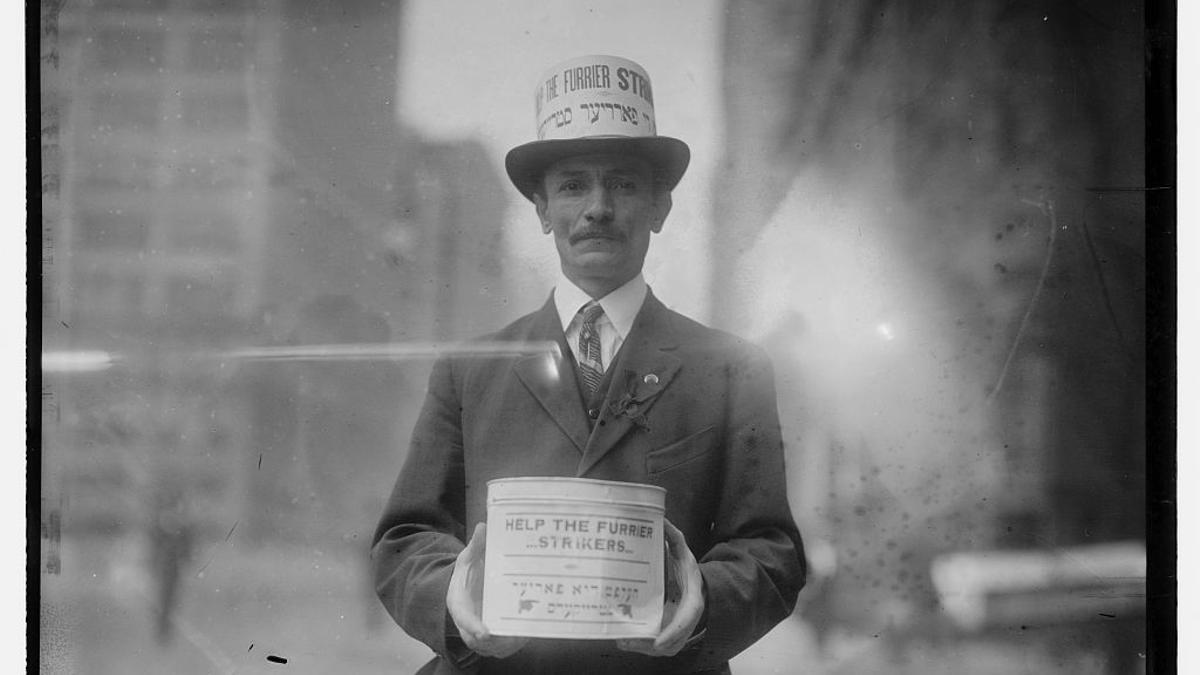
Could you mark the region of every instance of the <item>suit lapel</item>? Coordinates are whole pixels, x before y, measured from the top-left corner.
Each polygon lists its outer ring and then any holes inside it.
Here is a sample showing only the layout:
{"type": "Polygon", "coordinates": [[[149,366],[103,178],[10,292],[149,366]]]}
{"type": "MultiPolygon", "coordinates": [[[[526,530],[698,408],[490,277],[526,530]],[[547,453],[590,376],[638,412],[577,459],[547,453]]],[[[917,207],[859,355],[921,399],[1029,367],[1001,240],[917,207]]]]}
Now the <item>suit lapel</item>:
{"type": "MultiPolygon", "coordinates": [[[[540,354],[523,358],[515,364],[516,375],[580,452],[584,451],[588,440],[589,426],[581,402],[573,364],[569,357],[563,334],[552,299],[542,307],[531,327],[531,339],[554,341],[557,347],[552,354],[540,354]]],[[[512,421],[516,424],[524,423],[520,420],[512,421]]]]}
{"type": "Polygon", "coordinates": [[[597,424],[587,442],[577,475],[583,476],[608,453],[636,426],[650,426],[654,421],[646,418],[646,414],[663,391],[669,386],[681,364],[680,358],[671,353],[678,343],[671,327],[667,309],[649,292],[613,367],[617,369],[614,373],[603,405],[602,424],[597,424]]]}

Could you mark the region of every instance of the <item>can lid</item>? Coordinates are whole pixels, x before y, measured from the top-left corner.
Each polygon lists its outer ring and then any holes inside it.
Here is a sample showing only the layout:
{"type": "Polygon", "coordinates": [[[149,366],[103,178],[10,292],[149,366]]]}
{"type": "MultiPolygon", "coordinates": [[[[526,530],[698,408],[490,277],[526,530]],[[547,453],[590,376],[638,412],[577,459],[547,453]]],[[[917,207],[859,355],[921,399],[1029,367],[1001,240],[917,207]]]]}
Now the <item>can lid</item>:
{"type": "Polygon", "coordinates": [[[618,505],[642,506],[660,509],[665,508],[666,489],[659,486],[630,482],[568,477],[515,477],[489,480],[487,484],[489,502],[518,499],[542,501],[607,503],[618,505]]]}

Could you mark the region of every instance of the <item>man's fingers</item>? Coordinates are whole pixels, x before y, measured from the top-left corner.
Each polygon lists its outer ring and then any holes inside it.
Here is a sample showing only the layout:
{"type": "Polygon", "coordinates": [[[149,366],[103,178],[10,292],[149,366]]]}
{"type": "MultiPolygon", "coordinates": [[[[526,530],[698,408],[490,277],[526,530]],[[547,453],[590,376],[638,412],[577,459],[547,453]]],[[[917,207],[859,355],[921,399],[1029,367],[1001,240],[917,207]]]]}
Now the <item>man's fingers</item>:
{"type": "Polygon", "coordinates": [[[486,527],[484,523],[478,523],[475,528],[466,546],[459,554],[451,578],[446,600],[446,607],[465,644],[475,652],[487,634],[478,612],[477,600],[474,596],[473,581],[479,577],[479,567],[482,563],[486,534],[486,527]]]}
{"type": "Polygon", "coordinates": [[[446,606],[464,644],[475,653],[492,658],[505,658],[519,651],[527,642],[527,638],[493,635],[488,632],[479,614],[480,590],[478,583],[481,579],[486,543],[486,523],[479,523],[475,527],[467,544],[458,556],[448,589],[446,606]]]}
{"type": "Polygon", "coordinates": [[[670,558],[667,563],[671,579],[677,587],[680,596],[677,603],[669,601],[664,609],[665,624],[653,644],[653,655],[672,656],[681,650],[700,621],[704,611],[703,582],[697,561],[688,546],[684,534],[668,520],[664,520],[664,531],[670,558]]]}
{"type": "Polygon", "coordinates": [[[476,614],[474,603],[470,596],[470,592],[465,583],[465,571],[460,575],[457,569],[451,580],[451,587],[447,597],[447,609],[459,632],[464,641],[470,646],[470,642],[485,634],[485,629],[480,619],[476,614]]]}
{"type": "Polygon", "coordinates": [[[680,604],[670,622],[660,632],[653,642],[654,649],[662,655],[674,655],[681,649],[694,630],[701,616],[703,609],[702,605],[698,606],[693,602],[689,602],[688,594],[685,593],[684,601],[680,604]]]}
{"type": "Polygon", "coordinates": [[[480,619],[475,615],[470,606],[456,602],[447,604],[447,608],[462,638],[466,641],[474,640],[486,635],[486,631],[480,619]]]}
{"type": "Polygon", "coordinates": [[[528,638],[505,636],[496,636],[486,632],[474,636],[469,640],[464,636],[464,643],[473,651],[490,658],[506,658],[517,652],[528,642],[528,638]]]}
{"type": "Polygon", "coordinates": [[[626,639],[619,639],[615,641],[618,648],[624,651],[633,652],[651,656],[657,656],[659,655],[655,649],[654,644],[654,640],[647,638],[630,638],[626,639]]]}
{"type": "Polygon", "coordinates": [[[676,655],[686,643],[686,637],[682,639],[677,639],[667,643],[659,644],[658,640],[647,638],[640,638],[622,639],[616,641],[617,647],[624,651],[633,652],[654,657],[668,657],[676,655]]]}
{"type": "Polygon", "coordinates": [[[476,526],[463,551],[460,553],[460,557],[464,556],[468,559],[475,560],[482,560],[486,544],[486,523],[480,522],[476,526]]]}
{"type": "Polygon", "coordinates": [[[670,548],[674,553],[677,547],[687,548],[686,539],[682,532],[668,520],[664,519],[664,532],[670,548]]]}
{"type": "Polygon", "coordinates": [[[498,636],[490,634],[480,620],[472,614],[456,615],[452,609],[452,615],[459,630],[460,636],[466,646],[470,649],[484,656],[495,658],[505,658],[519,651],[528,640],[527,638],[504,636],[498,636]]]}
{"type": "Polygon", "coordinates": [[[494,658],[506,658],[514,654],[518,651],[527,643],[528,639],[524,638],[505,636],[488,636],[485,640],[481,640],[485,651],[475,650],[484,655],[494,658]]]}

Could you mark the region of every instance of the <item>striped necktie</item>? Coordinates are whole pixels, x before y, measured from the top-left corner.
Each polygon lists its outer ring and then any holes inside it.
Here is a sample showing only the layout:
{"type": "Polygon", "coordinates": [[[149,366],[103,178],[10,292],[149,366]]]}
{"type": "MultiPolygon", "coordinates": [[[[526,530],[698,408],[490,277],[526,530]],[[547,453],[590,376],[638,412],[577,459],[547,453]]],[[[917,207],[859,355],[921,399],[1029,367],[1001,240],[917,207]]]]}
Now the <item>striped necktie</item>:
{"type": "Polygon", "coordinates": [[[583,307],[579,313],[582,317],[582,325],[578,340],[577,357],[579,364],[579,369],[589,397],[597,391],[603,376],[604,370],[601,357],[601,346],[599,332],[596,323],[604,313],[602,307],[593,300],[583,307]]]}

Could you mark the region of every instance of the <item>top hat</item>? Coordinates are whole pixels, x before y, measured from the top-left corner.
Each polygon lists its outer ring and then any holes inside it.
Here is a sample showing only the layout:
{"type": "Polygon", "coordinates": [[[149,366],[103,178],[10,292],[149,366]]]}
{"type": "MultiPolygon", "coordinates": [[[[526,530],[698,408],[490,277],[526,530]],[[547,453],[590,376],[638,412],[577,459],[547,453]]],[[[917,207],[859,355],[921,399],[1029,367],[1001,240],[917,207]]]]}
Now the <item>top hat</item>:
{"type": "Polygon", "coordinates": [[[538,140],[521,145],[509,151],[504,162],[511,182],[530,201],[548,166],[566,157],[601,153],[641,156],[654,166],[657,182],[668,190],[676,186],[688,166],[690,155],[689,147],[678,139],[657,135],[651,85],[645,70],[633,61],[613,56],[592,55],[566,60],[547,71],[537,83],[535,109],[538,140]]]}

